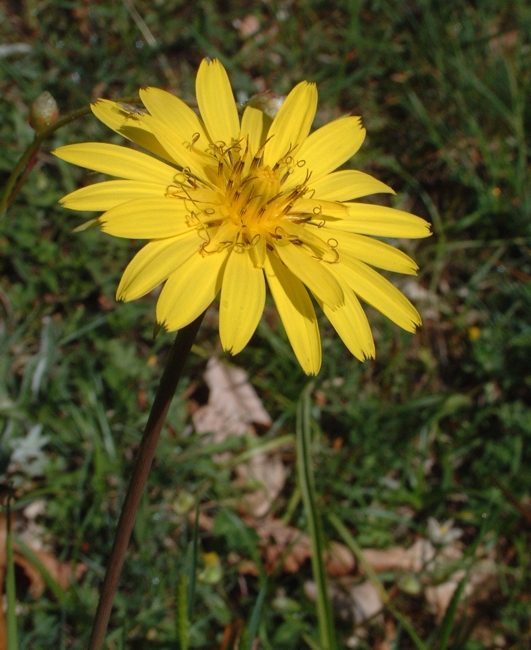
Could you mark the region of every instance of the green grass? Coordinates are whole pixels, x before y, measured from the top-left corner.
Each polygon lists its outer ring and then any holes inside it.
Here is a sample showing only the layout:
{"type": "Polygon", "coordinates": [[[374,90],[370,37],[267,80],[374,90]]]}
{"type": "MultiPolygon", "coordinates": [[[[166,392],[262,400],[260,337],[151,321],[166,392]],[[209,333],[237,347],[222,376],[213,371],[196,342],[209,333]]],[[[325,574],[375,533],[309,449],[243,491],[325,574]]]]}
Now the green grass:
{"type": "MultiPolygon", "coordinates": [[[[0,182],[2,186],[33,136],[26,120],[29,104],[43,89],[52,92],[64,115],[98,97],[130,96],[142,85],[165,87],[192,101],[196,68],[203,56],[220,57],[236,90],[249,94],[266,87],[283,94],[302,78],[317,82],[320,100],[316,126],[345,113],[361,114],[369,138],[352,163],[398,190],[392,204],[431,220],[435,236],[403,247],[421,264],[415,301],[425,322],[415,337],[404,333],[369,309],[377,344],[377,360],[363,365],[351,358],[323,319],[323,364],[312,397],[314,499],[333,519],[322,518],[324,540],[342,540],[337,520],[361,547],[410,546],[426,529],[428,517],[451,519],[463,530],[463,569],[468,569],[474,549],[492,555],[498,571],[488,598],[438,624],[423,600],[399,589],[396,573],[378,576],[392,600],[384,615],[397,626],[396,650],[421,647],[469,650],[493,648],[524,649],[530,646],[529,601],[531,590],[530,536],[525,514],[531,490],[531,324],[531,199],[528,179],[531,111],[531,10],[525,1],[470,3],[390,0],[283,3],[136,1],[135,6],[157,42],[148,46],[125,3],[30,0],[22,13],[8,0],[0,4],[1,44],[27,43],[32,50],[0,56],[0,182]],[[243,38],[234,24],[252,13],[261,25],[254,37],[243,38]]],[[[114,294],[121,272],[137,246],[93,231],[74,234],[70,230],[89,217],[61,210],[57,199],[89,180],[86,172],[52,158],[48,151],[66,142],[121,140],[90,116],[60,129],[44,146],[23,189],[0,224],[0,471],[5,477],[15,441],[34,431],[37,460],[9,477],[15,489],[13,508],[17,513],[40,497],[47,503],[39,520],[49,547],[62,561],[87,564],[87,574],[58,601],[50,588],[35,602],[17,579],[19,648],[85,648],[97,595],[133,459],[172,337],[163,333],[153,342],[154,297],[116,305],[114,294]]],[[[222,560],[222,579],[213,585],[198,580],[188,628],[188,648],[219,648],[224,630],[243,627],[243,648],[256,632],[263,648],[299,650],[318,640],[316,605],[306,597],[303,584],[313,576],[309,561],[297,574],[278,573],[270,580],[239,576],[228,558],[231,551],[249,559],[257,556],[255,532],[237,517],[230,466],[218,468],[195,436],[182,436],[189,421],[184,391],[199,384],[209,353],[221,353],[213,309],[205,321],[165,429],[136,525],[108,635],[109,648],[178,648],[188,604],[184,576],[189,576],[194,544],[193,523],[171,507],[180,494],[192,493],[217,521],[213,531],[198,534],[197,570],[202,571],[201,552],[216,551],[222,560]]],[[[266,440],[295,433],[297,408],[307,382],[271,309],[248,347],[233,361],[248,371],[275,423],[266,440]]],[[[296,487],[295,469],[274,509],[304,530],[309,517],[299,500],[289,501],[296,487]]],[[[376,648],[384,632],[375,624],[359,647],[376,648]]],[[[337,620],[337,635],[343,644],[353,633],[352,624],[337,620]]],[[[283,459],[293,468],[293,447],[283,459]]],[[[237,452],[246,452],[246,441],[237,442],[237,452]]]]}

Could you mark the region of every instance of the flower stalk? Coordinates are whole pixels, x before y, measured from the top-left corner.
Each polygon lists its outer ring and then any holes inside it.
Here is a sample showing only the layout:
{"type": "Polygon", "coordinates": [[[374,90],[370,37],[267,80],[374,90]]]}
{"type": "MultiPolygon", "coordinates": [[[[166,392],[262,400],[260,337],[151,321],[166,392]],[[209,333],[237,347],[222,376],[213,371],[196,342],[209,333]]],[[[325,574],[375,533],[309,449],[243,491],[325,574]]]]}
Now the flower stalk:
{"type": "Polygon", "coordinates": [[[169,354],[140,445],[118,523],[112,550],[108,561],[107,570],[101,592],[88,650],[101,650],[111,613],[113,603],[140,500],[146,483],[162,428],[186,361],[205,313],[179,331],[169,354]]]}

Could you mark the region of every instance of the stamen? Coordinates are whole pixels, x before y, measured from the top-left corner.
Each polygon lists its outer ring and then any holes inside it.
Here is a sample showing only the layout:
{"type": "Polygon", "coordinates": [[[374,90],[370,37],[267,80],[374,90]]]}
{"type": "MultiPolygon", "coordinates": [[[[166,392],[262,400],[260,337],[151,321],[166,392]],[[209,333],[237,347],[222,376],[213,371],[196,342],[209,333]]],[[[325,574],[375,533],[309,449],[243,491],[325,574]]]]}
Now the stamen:
{"type": "Polygon", "coordinates": [[[332,248],[332,251],[335,255],[335,259],[330,261],[322,259],[323,262],[330,264],[334,264],[338,263],[339,259],[339,253],[336,248],[332,248]]]}
{"type": "Polygon", "coordinates": [[[197,132],[192,135],[192,138],[189,144],[189,148],[192,152],[195,145],[200,138],[200,134],[197,132]]]}

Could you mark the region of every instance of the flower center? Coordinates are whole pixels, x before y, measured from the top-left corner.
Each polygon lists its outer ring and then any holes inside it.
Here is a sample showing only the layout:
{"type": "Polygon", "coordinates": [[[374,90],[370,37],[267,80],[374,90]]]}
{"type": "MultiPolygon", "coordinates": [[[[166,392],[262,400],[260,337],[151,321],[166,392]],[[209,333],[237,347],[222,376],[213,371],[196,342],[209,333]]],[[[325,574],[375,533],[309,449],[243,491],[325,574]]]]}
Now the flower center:
{"type": "Polygon", "coordinates": [[[296,163],[288,151],[273,167],[263,164],[263,146],[252,156],[247,142],[243,140],[228,146],[221,144],[212,144],[208,152],[201,152],[203,163],[202,180],[185,170],[176,176],[175,184],[168,188],[167,194],[186,201],[190,209],[189,226],[196,228],[202,241],[200,248],[203,254],[211,254],[230,247],[249,248],[255,263],[261,267],[265,257],[266,247],[272,249],[277,245],[293,244],[306,247],[312,256],[333,261],[337,259],[336,248],[327,244],[308,231],[305,226],[318,214],[304,210],[299,202],[309,192],[308,183],[310,174],[297,186],[284,189],[296,163]]]}

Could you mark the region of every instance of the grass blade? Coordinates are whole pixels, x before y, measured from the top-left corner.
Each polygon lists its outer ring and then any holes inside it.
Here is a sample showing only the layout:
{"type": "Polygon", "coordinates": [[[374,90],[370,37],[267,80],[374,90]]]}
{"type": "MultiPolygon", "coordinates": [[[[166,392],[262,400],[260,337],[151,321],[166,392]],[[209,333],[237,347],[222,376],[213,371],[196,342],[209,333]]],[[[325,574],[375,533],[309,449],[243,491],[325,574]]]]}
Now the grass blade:
{"type": "Polygon", "coordinates": [[[465,587],[468,581],[468,572],[461,580],[454,592],[438,631],[439,643],[439,650],[446,650],[453,627],[458,605],[465,587]]]}
{"type": "Polygon", "coordinates": [[[249,639],[248,650],[253,650],[254,640],[257,634],[263,604],[267,590],[267,580],[265,580],[262,585],[252,612],[249,624],[249,639]]]}
{"type": "Polygon", "coordinates": [[[199,515],[199,498],[196,505],[196,510],[194,523],[192,543],[191,564],[188,578],[187,595],[187,609],[188,621],[191,621],[193,612],[195,596],[196,572],[197,562],[199,527],[198,529],[199,515]]]}
{"type": "Polygon", "coordinates": [[[187,601],[189,588],[189,577],[183,573],[179,578],[177,586],[176,599],[176,617],[177,635],[180,650],[188,650],[189,644],[189,631],[190,621],[189,610],[187,601]]]}
{"type": "Polygon", "coordinates": [[[311,541],[312,551],[311,559],[313,576],[317,587],[317,610],[319,633],[322,650],[336,650],[335,631],[323,560],[324,545],[321,524],[317,511],[315,489],[312,469],[311,452],[310,393],[314,385],[310,384],[303,393],[298,405],[296,429],[297,464],[299,483],[303,503],[308,521],[308,528],[311,541]]]}
{"type": "Polygon", "coordinates": [[[41,561],[34,551],[25,544],[20,537],[14,536],[18,548],[22,555],[37,569],[44,580],[47,586],[61,604],[65,599],[65,591],[53,577],[41,561]]]}
{"type": "Polygon", "coordinates": [[[7,511],[6,524],[7,528],[6,543],[6,592],[7,610],[6,614],[7,632],[7,647],[11,650],[18,650],[18,639],[16,619],[16,598],[15,573],[13,547],[13,541],[11,529],[10,494],[7,501],[7,511]]]}

